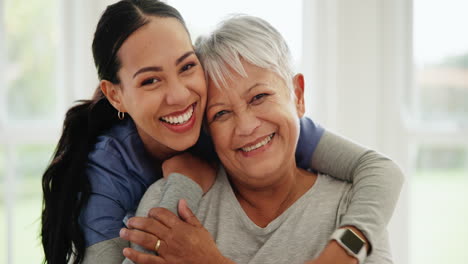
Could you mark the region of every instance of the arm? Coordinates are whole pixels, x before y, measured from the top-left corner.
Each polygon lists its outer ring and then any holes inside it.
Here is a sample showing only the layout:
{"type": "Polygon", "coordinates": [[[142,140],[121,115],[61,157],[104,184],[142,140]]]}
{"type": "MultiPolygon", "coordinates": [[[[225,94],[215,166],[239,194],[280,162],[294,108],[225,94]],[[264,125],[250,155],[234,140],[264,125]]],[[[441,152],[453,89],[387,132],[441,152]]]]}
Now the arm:
{"type": "Polygon", "coordinates": [[[362,232],[371,245],[385,228],[393,213],[403,182],[403,175],[400,169],[394,162],[374,151],[365,148],[328,131],[322,132],[309,118],[302,118],[301,123],[301,133],[299,141],[297,157],[299,166],[309,163],[309,167],[343,180],[353,182],[353,192],[348,210],[342,219],[341,226],[353,226],[362,232]],[[317,143],[317,134],[323,134],[317,143]]]}
{"type": "Polygon", "coordinates": [[[120,158],[112,153],[102,149],[97,149],[90,154],[86,172],[88,178],[91,186],[91,193],[86,205],[82,210],[79,217],[79,222],[84,235],[86,248],[83,263],[101,263],[106,264],[117,263],[121,263],[123,259],[122,249],[129,245],[128,242],[119,238],[119,231],[124,225],[122,220],[129,211],[131,211],[132,189],[127,177],[128,173],[120,158]]]}
{"type": "MultiPolygon", "coordinates": [[[[216,173],[215,168],[209,164],[189,154],[185,153],[174,157],[164,162],[162,168],[164,177],[168,180],[162,183],[158,182],[150,186],[141,200],[137,211],[136,215],[140,217],[147,217],[151,209],[157,207],[166,208],[176,216],[178,213],[177,207],[180,200],[184,199],[188,205],[192,210],[197,211],[199,202],[205,192],[209,190],[215,179],[216,173]],[[176,172],[181,172],[190,175],[190,178],[181,174],[176,172]],[[199,184],[194,181],[195,179],[199,184]]],[[[132,248],[140,252],[144,252],[148,255],[154,255],[154,250],[149,250],[142,246],[142,243],[137,240],[132,242],[132,248]]],[[[124,239],[130,239],[126,235],[131,233],[143,236],[143,232],[129,232],[130,233],[121,234],[124,239]]],[[[132,263],[130,259],[126,259],[123,264],[132,263]]],[[[150,232],[146,229],[139,230],[144,231],[151,237],[150,232]]]]}
{"type": "MultiPolygon", "coordinates": [[[[197,212],[199,202],[202,197],[202,195],[208,191],[214,183],[216,176],[216,166],[198,158],[188,153],[184,153],[173,157],[163,162],[162,166],[163,176],[167,181],[161,196],[161,200],[157,202],[158,207],[166,208],[174,214],[178,214],[177,209],[177,205],[180,199],[186,200],[192,211],[197,212]]],[[[146,208],[146,213],[148,212],[150,208],[146,208]]]]}
{"type": "Polygon", "coordinates": [[[146,251],[150,251],[154,250],[154,246],[160,239],[160,244],[157,256],[153,254],[139,250],[129,249],[123,250],[124,254],[127,258],[125,263],[139,263],[143,264],[162,263],[179,263],[234,264],[233,261],[223,256],[217,247],[211,235],[203,226],[187,205],[186,200],[181,200],[178,205],[178,211],[180,218],[166,209],[162,208],[154,208],[150,210],[147,217],[138,217],[132,218],[129,222],[130,227],[147,231],[139,233],[134,230],[130,230],[124,235],[125,239],[140,244],[146,251]]]}
{"type": "Polygon", "coordinates": [[[121,238],[113,238],[115,239],[106,240],[93,245],[86,248],[85,254],[82,264],[92,264],[99,263],[103,264],[112,263],[120,263],[124,260],[124,256],[122,255],[122,251],[124,248],[129,246],[129,242],[121,238]]]}

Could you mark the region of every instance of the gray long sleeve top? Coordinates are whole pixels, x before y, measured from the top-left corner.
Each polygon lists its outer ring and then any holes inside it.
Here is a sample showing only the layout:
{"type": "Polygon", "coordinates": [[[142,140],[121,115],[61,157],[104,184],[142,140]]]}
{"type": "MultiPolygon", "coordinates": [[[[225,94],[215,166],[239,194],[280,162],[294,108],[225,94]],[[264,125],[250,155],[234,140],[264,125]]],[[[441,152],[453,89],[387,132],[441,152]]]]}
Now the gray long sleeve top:
{"type": "MultiPolygon", "coordinates": [[[[354,226],[363,232],[372,246],[385,229],[392,215],[397,202],[404,179],[402,172],[398,166],[390,159],[374,151],[365,148],[326,130],[316,148],[310,162],[311,167],[321,172],[352,183],[353,187],[350,204],[346,213],[342,218],[342,226],[349,225],[354,226]]],[[[199,186],[192,181],[180,181],[180,177],[175,177],[173,182],[168,180],[165,193],[161,199],[160,203],[154,206],[165,207],[176,213],[177,201],[182,198],[187,199],[191,208],[196,211],[202,194],[199,186]],[[194,193],[194,198],[188,200],[187,193],[194,193]]],[[[122,249],[130,245],[119,238],[98,242],[86,249],[84,263],[121,263],[123,259],[122,249]]]]}
{"type": "MultiPolygon", "coordinates": [[[[237,199],[224,169],[220,168],[215,183],[211,188],[200,200],[196,216],[204,226],[212,235],[222,255],[238,263],[246,263],[250,264],[263,263],[302,263],[317,257],[326,246],[333,231],[342,225],[343,216],[348,209],[351,201],[352,189],[351,184],[320,174],[316,178],[314,185],[287,209],[273,220],[265,227],[259,227],[251,220],[242,208],[237,199]],[[287,245],[286,255],[284,250],[278,250],[278,244],[283,248],[287,245]]],[[[158,203],[168,190],[165,180],[160,180],[152,185],[144,195],[137,210],[137,215],[146,215],[151,208],[158,203]]],[[[365,260],[365,264],[393,264],[388,243],[388,235],[382,231],[375,241],[373,253],[365,260]]],[[[184,181],[185,176],[178,174],[171,174],[166,182],[184,181]]],[[[125,264],[134,263],[129,260],[125,260],[125,264]]],[[[198,193],[201,197],[201,189],[198,193]]]]}

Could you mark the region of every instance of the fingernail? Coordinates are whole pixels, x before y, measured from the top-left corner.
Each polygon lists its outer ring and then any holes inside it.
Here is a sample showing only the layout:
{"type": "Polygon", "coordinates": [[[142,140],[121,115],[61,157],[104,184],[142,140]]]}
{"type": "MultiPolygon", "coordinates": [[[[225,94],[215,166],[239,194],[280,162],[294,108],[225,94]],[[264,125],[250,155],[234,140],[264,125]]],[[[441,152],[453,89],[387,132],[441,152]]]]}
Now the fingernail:
{"type": "Polygon", "coordinates": [[[122,228],[119,233],[120,237],[126,237],[127,235],[127,229],[126,228],[122,228]]]}

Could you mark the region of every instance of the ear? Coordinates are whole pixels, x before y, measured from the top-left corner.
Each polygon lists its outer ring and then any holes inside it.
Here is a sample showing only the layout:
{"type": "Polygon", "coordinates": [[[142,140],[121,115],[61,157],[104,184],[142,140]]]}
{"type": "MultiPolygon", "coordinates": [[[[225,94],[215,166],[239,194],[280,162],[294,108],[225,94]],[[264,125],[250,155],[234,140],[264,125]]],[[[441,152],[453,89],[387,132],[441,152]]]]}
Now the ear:
{"type": "Polygon", "coordinates": [[[126,112],[125,106],[122,102],[122,93],[121,89],[118,85],[106,80],[102,80],[100,83],[100,88],[109,101],[117,111],[124,112],[126,112]]]}
{"type": "Polygon", "coordinates": [[[296,107],[299,118],[303,116],[305,112],[304,93],[304,78],[303,74],[298,73],[300,74],[296,74],[293,78],[294,91],[295,95],[296,107]]]}

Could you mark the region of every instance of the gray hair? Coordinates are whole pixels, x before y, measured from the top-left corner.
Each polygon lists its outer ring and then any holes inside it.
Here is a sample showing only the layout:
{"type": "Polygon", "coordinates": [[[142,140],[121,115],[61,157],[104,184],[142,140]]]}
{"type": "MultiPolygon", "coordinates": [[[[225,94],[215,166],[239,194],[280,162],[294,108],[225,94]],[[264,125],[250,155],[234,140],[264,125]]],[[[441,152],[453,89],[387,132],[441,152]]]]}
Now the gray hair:
{"type": "Polygon", "coordinates": [[[243,77],[248,77],[243,66],[242,67],[241,59],[255,66],[275,72],[285,81],[286,85],[292,89],[292,80],[293,74],[290,51],[286,42],[282,36],[273,26],[263,19],[256,17],[244,15],[235,15],[221,22],[215,30],[210,35],[199,37],[196,42],[195,47],[198,56],[204,68],[206,77],[211,79],[217,87],[227,87],[227,80],[233,80],[233,71],[243,77]]]}

